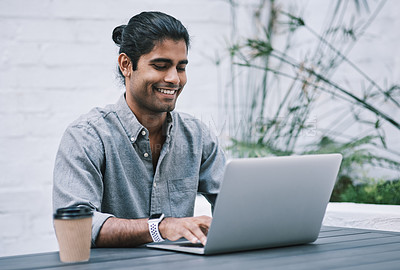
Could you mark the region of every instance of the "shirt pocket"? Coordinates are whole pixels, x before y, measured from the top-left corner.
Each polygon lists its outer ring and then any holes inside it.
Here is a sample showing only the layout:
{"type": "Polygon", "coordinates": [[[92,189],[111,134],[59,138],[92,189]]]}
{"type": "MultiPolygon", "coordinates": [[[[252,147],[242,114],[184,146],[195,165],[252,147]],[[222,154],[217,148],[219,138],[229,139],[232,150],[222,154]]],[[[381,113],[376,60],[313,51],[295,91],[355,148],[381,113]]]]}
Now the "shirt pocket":
{"type": "Polygon", "coordinates": [[[194,206],[197,193],[198,185],[198,178],[194,177],[187,177],[189,178],[184,178],[169,180],[168,183],[169,198],[170,204],[171,213],[173,217],[184,217],[193,216],[194,212],[194,206]]]}

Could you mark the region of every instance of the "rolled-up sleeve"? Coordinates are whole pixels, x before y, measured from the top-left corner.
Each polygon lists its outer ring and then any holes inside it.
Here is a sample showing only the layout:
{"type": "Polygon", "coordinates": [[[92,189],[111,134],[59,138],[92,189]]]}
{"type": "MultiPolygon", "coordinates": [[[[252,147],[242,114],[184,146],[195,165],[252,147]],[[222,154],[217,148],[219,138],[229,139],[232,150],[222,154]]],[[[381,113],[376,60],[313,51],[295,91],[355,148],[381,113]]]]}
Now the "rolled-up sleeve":
{"type": "Polygon", "coordinates": [[[95,246],[95,241],[104,222],[113,215],[101,212],[101,203],[104,189],[102,177],[104,154],[102,143],[96,132],[88,126],[72,125],[64,132],[56,158],[53,176],[53,210],[63,207],[76,206],[83,205],[88,206],[93,210],[94,214],[92,222],[92,246],[95,246]]]}

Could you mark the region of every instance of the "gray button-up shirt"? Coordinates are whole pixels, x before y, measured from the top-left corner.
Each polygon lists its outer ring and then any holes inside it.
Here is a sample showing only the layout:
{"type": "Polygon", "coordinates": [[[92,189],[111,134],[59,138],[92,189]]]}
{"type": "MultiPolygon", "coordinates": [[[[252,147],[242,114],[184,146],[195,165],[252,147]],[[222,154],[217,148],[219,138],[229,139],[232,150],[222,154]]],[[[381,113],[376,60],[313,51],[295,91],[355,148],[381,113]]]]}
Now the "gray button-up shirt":
{"type": "Polygon", "coordinates": [[[71,124],[63,135],[57,155],[54,170],[53,204],[54,212],[57,208],[78,205],[86,205],[91,207],[94,212],[92,227],[92,246],[95,241],[103,223],[111,216],[122,218],[145,218],[155,213],[163,213],[167,216],[180,217],[193,216],[195,199],[198,192],[204,195],[213,206],[221,184],[225,162],[225,156],[216,138],[203,123],[186,114],[174,112],[168,113],[168,121],[164,128],[166,139],[161,151],[156,170],[153,169],[148,130],[139,122],[128,106],[123,95],[116,104],[94,109],[71,124]]]}

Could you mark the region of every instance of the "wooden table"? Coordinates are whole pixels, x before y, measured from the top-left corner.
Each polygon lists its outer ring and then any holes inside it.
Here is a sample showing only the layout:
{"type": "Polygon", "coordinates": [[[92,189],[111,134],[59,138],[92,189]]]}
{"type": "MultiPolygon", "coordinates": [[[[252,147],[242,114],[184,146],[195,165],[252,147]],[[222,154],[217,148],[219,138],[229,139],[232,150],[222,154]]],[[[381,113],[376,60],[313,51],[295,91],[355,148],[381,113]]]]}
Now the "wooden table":
{"type": "Polygon", "coordinates": [[[283,269],[358,269],[362,270],[371,269],[400,269],[400,233],[394,232],[354,229],[333,227],[323,227],[317,241],[311,244],[234,253],[209,256],[204,256],[149,249],[144,247],[136,248],[92,249],[90,262],[67,264],[59,262],[58,252],[45,253],[6,257],[0,258],[0,269],[115,269],[172,269],[176,270],[189,269],[283,269]]]}

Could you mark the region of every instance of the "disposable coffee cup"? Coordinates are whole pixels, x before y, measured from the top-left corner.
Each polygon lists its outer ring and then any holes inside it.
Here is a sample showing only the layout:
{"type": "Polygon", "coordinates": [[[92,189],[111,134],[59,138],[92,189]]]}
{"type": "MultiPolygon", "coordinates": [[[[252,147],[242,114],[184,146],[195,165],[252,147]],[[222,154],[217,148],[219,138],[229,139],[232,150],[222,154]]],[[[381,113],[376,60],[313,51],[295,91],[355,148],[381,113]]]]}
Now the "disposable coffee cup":
{"type": "Polygon", "coordinates": [[[59,247],[59,254],[61,262],[75,262],[88,261],[90,257],[91,237],[91,229],[93,213],[89,207],[80,206],[76,207],[59,208],[54,215],[54,225],[59,247]]]}

